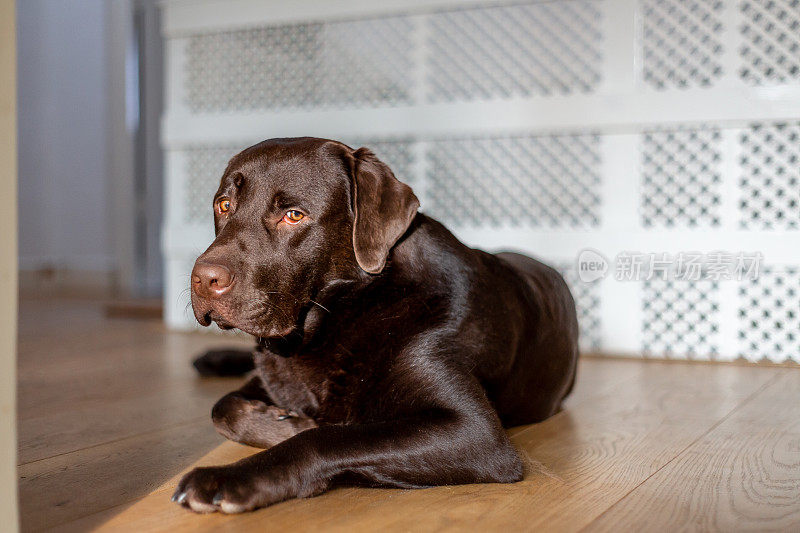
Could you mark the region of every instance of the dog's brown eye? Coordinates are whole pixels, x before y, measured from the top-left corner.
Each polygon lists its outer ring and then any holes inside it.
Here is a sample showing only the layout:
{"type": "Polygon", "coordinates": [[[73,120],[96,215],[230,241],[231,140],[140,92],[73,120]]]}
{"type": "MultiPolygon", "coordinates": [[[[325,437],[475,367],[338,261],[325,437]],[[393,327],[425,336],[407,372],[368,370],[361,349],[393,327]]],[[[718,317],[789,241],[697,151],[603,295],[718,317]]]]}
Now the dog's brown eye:
{"type": "Polygon", "coordinates": [[[304,218],[304,214],[296,210],[290,210],[284,215],[283,220],[290,224],[296,224],[304,218]]]}
{"type": "Polygon", "coordinates": [[[230,209],[230,203],[231,205],[230,199],[224,198],[218,201],[218,208],[221,214],[222,213],[227,213],[230,209]]]}

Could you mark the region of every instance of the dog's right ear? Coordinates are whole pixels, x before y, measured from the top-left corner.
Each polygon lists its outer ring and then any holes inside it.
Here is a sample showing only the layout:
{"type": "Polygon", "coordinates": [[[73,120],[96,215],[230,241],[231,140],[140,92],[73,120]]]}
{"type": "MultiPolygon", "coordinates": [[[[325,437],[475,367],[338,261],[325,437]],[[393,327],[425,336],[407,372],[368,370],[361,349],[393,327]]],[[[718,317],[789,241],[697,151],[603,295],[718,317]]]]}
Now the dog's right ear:
{"type": "Polygon", "coordinates": [[[399,181],[386,164],[381,161],[367,148],[360,148],[349,155],[352,185],[352,207],[354,212],[353,235],[353,246],[357,262],[362,269],[371,274],[379,274],[383,269],[391,249],[409,227],[417,212],[419,201],[409,186],[399,181]]]}

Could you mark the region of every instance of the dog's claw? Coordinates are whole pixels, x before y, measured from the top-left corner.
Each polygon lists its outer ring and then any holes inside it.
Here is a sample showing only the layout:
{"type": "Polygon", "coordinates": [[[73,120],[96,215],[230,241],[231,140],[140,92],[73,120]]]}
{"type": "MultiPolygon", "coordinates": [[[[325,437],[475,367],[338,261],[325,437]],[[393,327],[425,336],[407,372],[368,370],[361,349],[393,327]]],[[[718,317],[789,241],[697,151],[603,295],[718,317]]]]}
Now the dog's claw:
{"type": "Polygon", "coordinates": [[[217,492],[214,496],[212,500],[212,504],[216,506],[219,506],[223,499],[223,496],[221,492],[217,492]]]}
{"type": "Polygon", "coordinates": [[[172,497],[170,501],[178,503],[180,504],[184,502],[187,496],[187,492],[179,492],[181,493],[176,492],[172,497]]]}

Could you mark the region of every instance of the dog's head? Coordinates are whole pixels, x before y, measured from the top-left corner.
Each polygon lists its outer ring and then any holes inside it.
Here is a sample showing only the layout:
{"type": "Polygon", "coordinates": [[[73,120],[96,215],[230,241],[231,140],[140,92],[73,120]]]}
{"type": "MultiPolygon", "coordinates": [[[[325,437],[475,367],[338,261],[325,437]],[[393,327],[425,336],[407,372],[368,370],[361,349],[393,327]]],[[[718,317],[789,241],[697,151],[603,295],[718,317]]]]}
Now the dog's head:
{"type": "Polygon", "coordinates": [[[247,149],[235,156],[228,164],[213,202],[216,238],[195,263],[190,280],[192,305],[196,319],[206,327],[213,321],[224,328],[238,328],[259,338],[284,336],[293,330],[316,296],[338,283],[381,273],[391,249],[408,228],[416,213],[419,203],[411,188],[397,180],[389,168],[365,148],[354,150],[338,142],[312,138],[268,140],[247,149]]]}

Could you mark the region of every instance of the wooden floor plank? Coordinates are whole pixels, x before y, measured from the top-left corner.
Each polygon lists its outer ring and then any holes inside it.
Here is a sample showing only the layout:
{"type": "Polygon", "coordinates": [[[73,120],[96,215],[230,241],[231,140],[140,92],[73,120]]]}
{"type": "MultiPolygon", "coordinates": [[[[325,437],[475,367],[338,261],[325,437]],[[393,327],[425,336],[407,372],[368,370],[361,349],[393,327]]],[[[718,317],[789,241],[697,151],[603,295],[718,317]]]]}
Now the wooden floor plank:
{"type": "Polygon", "coordinates": [[[643,530],[658,523],[665,531],[800,531],[800,370],[789,369],[751,400],[619,502],[588,527],[588,531],[618,531],[621,523],[631,530],[643,530]]]}
{"type": "Polygon", "coordinates": [[[529,528],[555,530],[573,530],[582,528],[669,461],[781,370],[637,363],[636,379],[621,383],[603,395],[570,408],[547,421],[515,434],[514,444],[544,465],[542,471],[532,470],[523,482],[511,485],[476,485],[436,488],[413,491],[355,489],[350,492],[336,492],[308,500],[286,502],[255,513],[238,516],[197,516],[185,514],[166,499],[172,487],[168,485],[117,515],[101,527],[110,531],[139,531],[154,527],[175,530],[216,530],[230,527],[242,531],[259,530],[269,523],[270,527],[306,530],[433,530],[474,528],[491,530],[529,528]]]}
{"type": "Polygon", "coordinates": [[[23,464],[155,430],[162,429],[191,420],[209,416],[211,408],[216,400],[234,388],[227,380],[198,380],[197,385],[175,384],[148,390],[148,385],[143,382],[141,394],[127,397],[99,399],[76,410],[52,413],[46,412],[40,416],[25,419],[19,423],[19,463],[23,464]]]}
{"type": "Polygon", "coordinates": [[[236,339],[225,341],[204,335],[191,335],[167,332],[162,325],[136,321],[109,321],[87,309],[100,306],[97,302],[56,302],[53,307],[38,314],[46,326],[52,318],[51,314],[64,315],[66,307],[82,309],[92,333],[87,335],[81,330],[63,330],[55,338],[28,336],[29,345],[19,350],[18,416],[19,463],[23,464],[160,429],[209,415],[211,407],[218,398],[240,386],[241,379],[200,379],[191,367],[191,360],[198,352],[220,344],[251,345],[236,339]]]}
{"type": "Polygon", "coordinates": [[[541,424],[509,429],[513,442],[531,461],[525,481],[511,485],[469,485],[413,491],[341,488],[316,498],[288,501],[258,512],[237,516],[197,516],[168,501],[180,476],[193,465],[225,464],[254,453],[253,449],[223,441],[214,431],[208,416],[211,405],[242,380],[199,379],[191,368],[191,357],[208,347],[226,345],[251,346],[248,339],[167,332],[159,322],[106,319],[97,300],[44,300],[22,301],[19,373],[20,455],[20,502],[24,530],[109,531],[262,531],[266,528],[306,531],[548,530],[757,529],[798,529],[800,424],[795,406],[800,404],[800,370],[595,359],[582,359],[576,389],[562,412],[541,424]]]}
{"type": "Polygon", "coordinates": [[[130,503],[150,493],[184,469],[187,463],[193,462],[220,445],[222,439],[209,424],[207,418],[157,431],[30,463],[19,468],[19,492],[22,530],[37,531],[58,526],[65,523],[112,507],[130,503]]]}
{"type": "MultiPolygon", "coordinates": [[[[515,436],[514,444],[544,466],[541,472],[532,471],[523,482],[512,485],[491,485],[437,488],[404,493],[358,513],[357,524],[365,529],[378,527],[390,530],[424,529],[429,530],[474,528],[494,530],[528,528],[539,530],[575,530],[587,524],[663,465],[775,374],[767,369],[757,373],[748,370],[643,364],[640,379],[622,385],[603,397],[572,408],[515,436]]],[[[351,517],[344,517],[335,525],[344,530],[351,526],[351,517]]]]}
{"type": "MultiPolygon", "coordinates": [[[[384,491],[344,488],[323,497],[286,503],[269,510],[272,521],[289,523],[293,521],[297,523],[298,517],[312,516],[331,517],[346,511],[351,513],[377,499],[394,496],[397,491],[384,491]],[[351,497],[353,490],[358,490],[358,498],[351,497]]],[[[634,379],[641,372],[637,362],[589,360],[581,362],[581,371],[584,376],[567,405],[575,405],[598,397],[622,382],[634,379]]],[[[125,510],[129,501],[112,509],[104,510],[96,505],[84,505],[80,511],[92,515],[63,526],[69,531],[79,531],[108,519],[125,510]]],[[[227,442],[196,463],[206,465],[223,464],[237,460],[251,453],[250,449],[227,442]]],[[[195,521],[194,517],[178,509],[177,520],[186,521],[186,528],[215,527],[220,519],[225,523],[226,517],[202,517],[206,520],[195,521]]],[[[140,471],[139,463],[143,458],[137,451],[135,439],[128,439],[125,446],[134,447],[131,452],[118,447],[119,456],[128,455],[127,461],[130,468],[140,471]]],[[[177,481],[177,475],[152,494],[151,498],[160,498],[169,513],[175,510],[166,502],[177,481]]],[[[56,478],[61,467],[71,464],[74,460],[69,453],[48,465],[56,478]]],[[[524,431],[527,426],[513,428],[512,432],[524,431]]],[[[100,461],[105,452],[99,450],[86,455],[101,454],[100,461]]],[[[137,521],[134,527],[146,527],[137,521]]],[[[184,467],[191,465],[191,461],[186,461],[184,467]]]]}
{"type": "MultiPolygon", "coordinates": [[[[120,346],[115,349],[113,356],[104,356],[103,361],[96,364],[85,364],[73,369],[66,365],[52,364],[52,373],[46,376],[24,377],[19,383],[20,403],[18,407],[18,418],[23,421],[45,414],[55,414],[67,411],[77,411],[97,403],[139,396],[144,392],[183,386],[202,387],[203,383],[191,366],[191,357],[208,345],[201,339],[181,339],[180,343],[151,342],[138,346],[120,346]],[[180,344],[181,350],[175,350],[174,344],[180,344]]],[[[244,380],[228,379],[231,390],[244,380]]]]}

